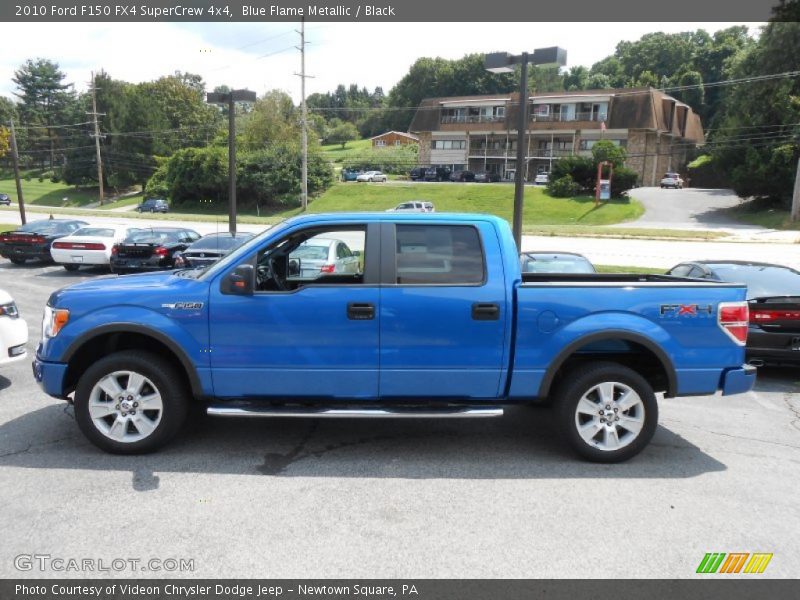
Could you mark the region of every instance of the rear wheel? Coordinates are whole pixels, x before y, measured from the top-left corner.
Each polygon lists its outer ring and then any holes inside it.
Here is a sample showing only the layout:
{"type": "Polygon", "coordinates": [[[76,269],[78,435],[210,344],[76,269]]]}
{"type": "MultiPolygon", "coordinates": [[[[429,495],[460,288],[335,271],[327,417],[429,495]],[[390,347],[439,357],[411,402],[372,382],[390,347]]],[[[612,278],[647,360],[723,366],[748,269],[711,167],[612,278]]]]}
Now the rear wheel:
{"type": "Polygon", "coordinates": [[[80,267],[79,265],[75,264],[64,264],[63,266],[66,271],[72,272],[77,271],[80,267]]]}
{"type": "Polygon", "coordinates": [[[592,362],[575,367],[563,378],[554,395],[554,407],[561,432],[568,444],[582,457],[593,462],[613,463],[625,461],[643,450],[654,435],[658,419],[658,408],[655,395],[650,385],[639,373],[625,366],[611,362],[592,362]]]}
{"type": "Polygon", "coordinates": [[[109,355],[95,363],[80,377],[75,394],[75,415],[80,429],[93,444],[106,451],[117,454],[137,454],[150,452],[164,445],[172,439],[185,421],[189,404],[189,393],[180,375],[174,367],[158,355],[140,351],[124,351],[109,355]]]}
{"type": "Polygon", "coordinates": [[[12,257],[8,259],[14,264],[17,265],[21,265],[25,263],[27,259],[23,258],[16,257],[12,257]]]}

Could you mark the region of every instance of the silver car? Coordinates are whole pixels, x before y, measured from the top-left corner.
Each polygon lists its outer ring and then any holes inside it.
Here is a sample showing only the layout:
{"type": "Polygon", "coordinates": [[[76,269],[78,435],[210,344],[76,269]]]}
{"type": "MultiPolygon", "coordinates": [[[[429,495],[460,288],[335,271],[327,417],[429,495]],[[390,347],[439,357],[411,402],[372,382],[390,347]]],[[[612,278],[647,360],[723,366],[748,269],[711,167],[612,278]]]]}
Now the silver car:
{"type": "Polygon", "coordinates": [[[394,208],[386,210],[386,212],[435,212],[435,208],[432,202],[424,201],[408,201],[400,204],[394,208]]]}
{"type": "Polygon", "coordinates": [[[290,270],[288,280],[313,280],[328,274],[356,274],[361,272],[361,265],[360,256],[352,251],[344,241],[336,239],[320,238],[313,238],[304,242],[289,254],[289,260],[290,270]]]}

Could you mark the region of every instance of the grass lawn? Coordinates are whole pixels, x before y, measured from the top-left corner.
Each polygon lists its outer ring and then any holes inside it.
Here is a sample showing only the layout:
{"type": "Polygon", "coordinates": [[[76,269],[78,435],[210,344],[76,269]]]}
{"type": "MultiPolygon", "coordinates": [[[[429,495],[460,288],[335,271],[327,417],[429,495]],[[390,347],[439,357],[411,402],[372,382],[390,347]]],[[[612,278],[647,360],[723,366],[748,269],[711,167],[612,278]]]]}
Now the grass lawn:
{"type": "Polygon", "coordinates": [[[744,203],[734,208],[728,209],[730,216],[740,221],[750,224],[778,230],[800,230],[800,222],[790,222],[790,211],[782,208],[777,208],[771,203],[760,200],[753,200],[744,203]]]}
{"type": "MultiPolygon", "coordinates": [[[[37,178],[33,178],[29,181],[23,180],[22,185],[23,195],[26,205],[43,206],[81,206],[98,201],[98,195],[97,188],[77,188],[61,183],[53,183],[48,179],[44,179],[41,183],[37,178]]],[[[0,179],[0,193],[7,193],[16,201],[17,193],[14,178],[0,179]]]]}
{"type": "MultiPolygon", "coordinates": [[[[336,184],[309,205],[309,212],[374,211],[383,211],[407,200],[425,200],[434,202],[437,212],[468,212],[494,214],[510,221],[512,217],[514,189],[512,184],[434,184],[402,183],[389,185],[350,182],[336,184]]],[[[541,224],[558,225],[607,225],[635,219],[645,211],[638,201],[608,203],[595,207],[593,197],[580,197],[568,199],[556,199],[545,195],[542,188],[529,186],[525,190],[525,205],[523,215],[523,225],[525,229],[541,224]]],[[[298,213],[297,208],[281,212],[279,216],[290,216],[298,213]]]]}
{"type": "Polygon", "coordinates": [[[144,200],[144,195],[142,191],[137,194],[123,198],[123,199],[111,202],[106,201],[102,207],[97,206],[98,210],[109,210],[125,206],[138,205],[144,200]]]}
{"type": "Polygon", "coordinates": [[[344,149],[340,144],[330,144],[321,146],[321,150],[324,156],[329,160],[333,162],[343,162],[351,154],[355,154],[367,149],[371,148],[371,140],[367,139],[346,142],[344,149]]]}

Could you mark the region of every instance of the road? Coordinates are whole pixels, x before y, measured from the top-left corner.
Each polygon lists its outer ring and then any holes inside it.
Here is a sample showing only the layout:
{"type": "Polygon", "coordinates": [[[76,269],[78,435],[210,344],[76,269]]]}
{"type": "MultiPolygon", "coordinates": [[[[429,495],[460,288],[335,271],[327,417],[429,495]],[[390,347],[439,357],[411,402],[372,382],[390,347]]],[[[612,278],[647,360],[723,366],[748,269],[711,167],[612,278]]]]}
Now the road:
{"type": "MultiPolygon", "coordinates": [[[[135,457],[110,456],[95,449],[78,432],[70,406],[41,394],[33,382],[28,361],[5,368],[0,375],[0,577],[101,576],[99,572],[16,571],[13,558],[21,554],[48,554],[55,558],[191,559],[195,569],[176,574],[182,577],[367,577],[498,578],[559,577],[582,578],[692,577],[705,552],[774,552],[766,577],[793,577],[798,573],[800,505],[797,472],[800,461],[800,400],[796,371],[763,371],[755,392],[731,397],[715,396],[661,400],[661,424],[649,449],[622,465],[593,465],[576,460],[553,434],[548,410],[520,406],[498,419],[435,421],[194,420],[178,440],[158,454],[135,457]]],[[[0,287],[12,291],[30,328],[29,352],[34,350],[43,306],[52,289],[102,273],[68,273],[58,267],[17,266],[1,261],[0,287]]],[[[122,570],[119,575],[158,576],[165,573],[122,570]]]]}

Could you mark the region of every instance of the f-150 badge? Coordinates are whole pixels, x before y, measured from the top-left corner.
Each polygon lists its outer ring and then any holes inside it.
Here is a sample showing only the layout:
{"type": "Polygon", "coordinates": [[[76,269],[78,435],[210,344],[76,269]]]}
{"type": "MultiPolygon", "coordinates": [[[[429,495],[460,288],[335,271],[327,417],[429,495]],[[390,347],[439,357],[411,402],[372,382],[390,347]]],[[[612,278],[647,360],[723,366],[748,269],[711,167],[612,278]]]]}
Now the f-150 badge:
{"type": "Polygon", "coordinates": [[[160,306],[163,308],[192,310],[199,309],[203,309],[204,303],[202,302],[178,302],[174,303],[164,303],[160,306]]]}

